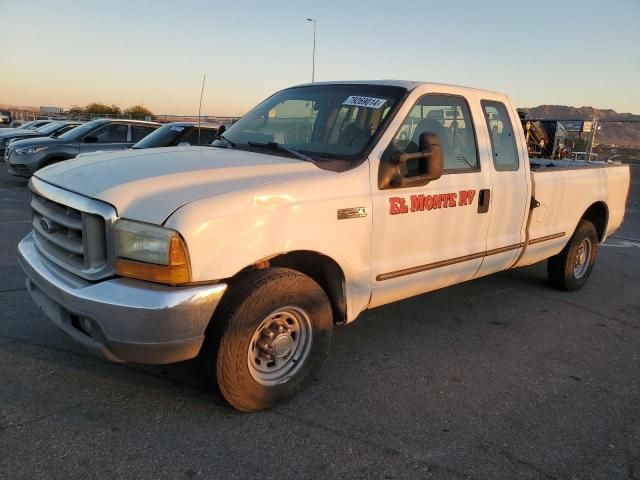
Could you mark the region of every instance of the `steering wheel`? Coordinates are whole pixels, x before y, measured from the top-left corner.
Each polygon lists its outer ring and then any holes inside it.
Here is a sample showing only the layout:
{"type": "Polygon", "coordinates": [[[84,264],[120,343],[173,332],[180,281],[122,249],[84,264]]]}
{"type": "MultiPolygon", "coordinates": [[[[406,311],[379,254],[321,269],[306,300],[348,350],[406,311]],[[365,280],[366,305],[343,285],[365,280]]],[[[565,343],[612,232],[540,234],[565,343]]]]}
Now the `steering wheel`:
{"type": "Polygon", "coordinates": [[[369,134],[365,133],[356,133],[350,138],[348,142],[348,146],[354,146],[358,141],[362,141],[361,147],[363,147],[368,142],[371,137],[369,134]]]}

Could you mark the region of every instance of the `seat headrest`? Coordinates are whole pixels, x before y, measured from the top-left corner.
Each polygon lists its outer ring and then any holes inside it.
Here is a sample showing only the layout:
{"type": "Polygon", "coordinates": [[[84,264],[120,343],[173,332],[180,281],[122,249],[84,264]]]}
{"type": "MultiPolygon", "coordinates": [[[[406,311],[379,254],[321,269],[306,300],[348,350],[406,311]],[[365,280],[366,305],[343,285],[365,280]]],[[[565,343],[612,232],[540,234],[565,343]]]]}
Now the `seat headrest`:
{"type": "Polygon", "coordinates": [[[419,145],[419,138],[421,133],[426,132],[431,132],[435,134],[440,138],[440,142],[445,142],[445,132],[444,128],[440,122],[436,120],[429,118],[425,118],[419,122],[414,131],[412,141],[417,145],[419,145]]]}

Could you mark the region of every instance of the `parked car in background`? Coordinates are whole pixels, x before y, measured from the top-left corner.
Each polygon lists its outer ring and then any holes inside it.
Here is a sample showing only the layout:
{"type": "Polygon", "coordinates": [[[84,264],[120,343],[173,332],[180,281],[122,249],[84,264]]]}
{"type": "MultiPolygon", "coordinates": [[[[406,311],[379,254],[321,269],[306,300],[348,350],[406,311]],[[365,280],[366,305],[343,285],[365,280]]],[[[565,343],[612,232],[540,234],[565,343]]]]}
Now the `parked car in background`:
{"type": "MultiPolygon", "coordinates": [[[[3,129],[2,132],[4,134],[11,132],[9,131],[24,130],[35,130],[47,124],[53,122],[49,120],[35,120],[33,121],[27,122],[23,124],[19,124],[19,125],[8,128],[3,129]]],[[[16,121],[12,124],[16,125],[16,121]]]]}
{"type": "Polygon", "coordinates": [[[34,129],[39,127],[35,125],[40,122],[35,120],[33,121],[29,121],[25,123],[19,123],[18,121],[14,121],[13,124],[15,125],[14,129],[34,129]]]}
{"type": "Polygon", "coordinates": [[[7,111],[0,111],[0,124],[10,124],[12,119],[11,118],[11,112],[7,111]]]}
{"type": "Polygon", "coordinates": [[[23,123],[16,121],[12,122],[12,128],[25,129],[30,129],[32,130],[43,126],[54,121],[55,120],[47,120],[39,119],[23,123]]]}
{"type": "Polygon", "coordinates": [[[58,121],[56,122],[52,122],[34,130],[26,129],[6,129],[0,130],[0,159],[4,159],[6,148],[11,141],[19,139],[42,137],[57,137],[82,124],[82,121],[58,121]]]}
{"type": "Polygon", "coordinates": [[[37,170],[48,165],[76,157],[78,154],[100,150],[108,151],[129,148],[159,127],[160,123],[131,120],[100,119],[88,122],[65,133],[56,138],[48,137],[13,141],[6,150],[5,155],[8,173],[18,176],[29,177],[37,170]]]}
{"type": "Polygon", "coordinates": [[[194,146],[206,146],[211,144],[216,137],[220,124],[207,123],[199,124],[196,122],[173,122],[164,125],[134,145],[132,148],[137,149],[193,145],[194,146]]]}

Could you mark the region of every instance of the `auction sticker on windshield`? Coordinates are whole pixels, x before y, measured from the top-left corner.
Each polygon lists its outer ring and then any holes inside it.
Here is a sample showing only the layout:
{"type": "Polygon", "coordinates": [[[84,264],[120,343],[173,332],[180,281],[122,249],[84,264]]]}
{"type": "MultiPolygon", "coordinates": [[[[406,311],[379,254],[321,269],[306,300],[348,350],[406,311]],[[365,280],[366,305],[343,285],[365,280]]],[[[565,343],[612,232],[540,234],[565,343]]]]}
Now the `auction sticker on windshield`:
{"type": "Polygon", "coordinates": [[[349,96],[343,103],[343,105],[356,106],[362,107],[373,108],[377,109],[382,107],[387,101],[386,99],[382,99],[369,97],[355,96],[349,96]]]}

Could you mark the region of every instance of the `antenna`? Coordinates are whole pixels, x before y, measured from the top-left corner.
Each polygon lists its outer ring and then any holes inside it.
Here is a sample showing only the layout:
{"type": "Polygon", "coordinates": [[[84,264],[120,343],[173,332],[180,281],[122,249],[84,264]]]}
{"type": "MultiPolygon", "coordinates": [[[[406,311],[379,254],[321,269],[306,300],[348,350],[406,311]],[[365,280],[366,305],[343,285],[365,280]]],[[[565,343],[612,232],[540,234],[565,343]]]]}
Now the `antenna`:
{"type": "Polygon", "coordinates": [[[203,77],[199,107],[198,112],[198,145],[202,144],[201,143],[201,110],[203,94],[206,78],[206,73],[203,77]]]}
{"type": "Polygon", "coordinates": [[[315,79],[315,68],[316,46],[316,19],[314,18],[309,18],[305,19],[309,22],[312,22],[313,26],[313,40],[312,61],[312,77],[311,82],[314,83],[315,79]]]}

